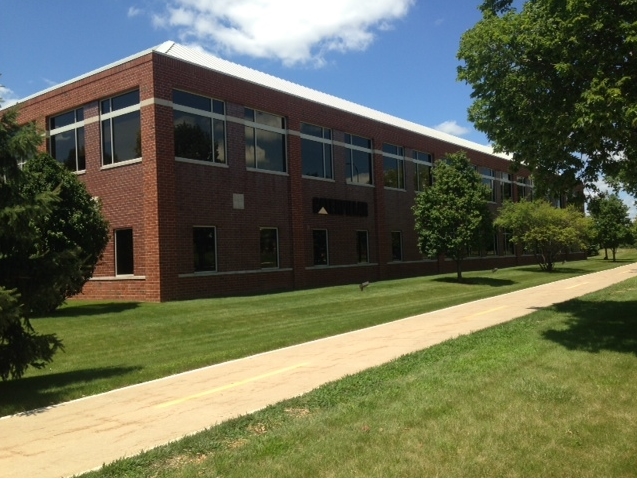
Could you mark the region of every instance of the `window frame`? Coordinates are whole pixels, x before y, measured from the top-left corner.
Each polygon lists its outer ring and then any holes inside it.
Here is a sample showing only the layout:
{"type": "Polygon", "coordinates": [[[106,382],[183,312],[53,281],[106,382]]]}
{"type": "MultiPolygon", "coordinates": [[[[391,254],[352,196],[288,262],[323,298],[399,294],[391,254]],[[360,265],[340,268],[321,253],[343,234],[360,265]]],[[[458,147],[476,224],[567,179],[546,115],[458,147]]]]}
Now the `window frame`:
{"type": "Polygon", "coordinates": [[[369,240],[369,234],[367,230],[357,230],[356,233],[357,262],[357,264],[370,264],[369,240]],[[364,252],[365,256],[365,260],[362,260],[362,255],[361,234],[365,235],[365,246],[364,252]]]}
{"type": "Polygon", "coordinates": [[[391,246],[392,262],[402,262],[404,259],[403,240],[402,231],[391,231],[390,234],[391,246]],[[398,236],[399,257],[396,257],[395,248],[395,237],[396,233],[398,236]]]}
{"type": "MultiPolygon", "coordinates": [[[[207,165],[227,165],[228,161],[227,156],[227,125],[226,106],[224,101],[179,89],[172,89],[173,101],[173,128],[176,129],[175,120],[175,112],[181,112],[188,114],[202,117],[210,120],[210,137],[211,141],[210,150],[212,159],[197,159],[188,157],[178,156],[176,150],[175,153],[175,159],[180,161],[200,163],[207,165]],[[206,110],[176,102],[175,97],[175,92],[199,98],[209,102],[210,109],[206,110]],[[216,152],[215,143],[218,142],[216,134],[216,121],[222,123],[223,129],[223,137],[222,141],[223,147],[223,157],[221,161],[216,160],[214,153],[216,152]],[[216,111],[221,107],[222,113],[216,111]]],[[[175,149],[177,148],[177,143],[175,137],[175,149]]]]}
{"type": "Polygon", "coordinates": [[[140,161],[143,155],[141,143],[141,94],[139,89],[135,89],[124,93],[103,99],[99,101],[100,117],[99,115],[100,123],[101,147],[102,167],[112,167],[118,165],[140,161]],[[115,140],[113,119],[127,115],[138,111],[139,124],[140,146],[140,155],[129,159],[115,161],[115,140]],[[138,92],[139,100],[136,104],[113,109],[113,100],[129,95],[134,92],[138,92]],[[111,161],[107,163],[106,158],[104,127],[106,122],[108,122],[110,133],[109,137],[111,161]],[[104,113],[104,105],[105,101],[109,103],[108,111],[104,113]]]}
{"type": "Polygon", "coordinates": [[[215,272],[219,271],[218,270],[217,241],[217,230],[216,226],[206,225],[195,225],[192,227],[193,241],[193,261],[194,266],[192,271],[196,273],[215,272]],[[213,252],[214,260],[214,269],[202,268],[197,268],[198,251],[197,250],[195,230],[211,230],[214,236],[213,240],[214,246],[213,252]]]}
{"type": "Polygon", "coordinates": [[[300,130],[301,146],[301,158],[302,176],[309,178],[334,180],[334,175],[333,134],[332,129],[315,125],[309,123],[301,122],[300,130]],[[314,175],[305,172],[305,156],[303,155],[304,147],[304,141],[315,142],[321,144],[322,150],[322,159],[323,175],[314,175]],[[305,126],[321,129],[321,137],[303,131],[305,126]],[[329,163],[329,175],[326,167],[329,163]],[[325,154],[329,154],[329,160],[325,159],[328,155],[325,154]]]}
{"type": "MultiPolygon", "coordinates": [[[[361,136],[345,133],[345,145],[347,158],[346,161],[346,183],[357,185],[374,185],[373,158],[373,144],[372,140],[361,136]],[[362,152],[368,155],[369,181],[367,182],[358,182],[354,180],[354,172],[356,161],[354,156],[356,152],[362,152]],[[353,142],[356,140],[366,142],[369,147],[364,147],[353,142]]],[[[356,174],[357,178],[361,174],[356,174]]]]}
{"type": "Polygon", "coordinates": [[[414,188],[415,192],[421,192],[427,189],[425,188],[421,188],[420,181],[420,172],[419,170],[421,166],[425,166],[428,170],[428,185],[425,187],[430,187],[433,183],[433,176],[432,171],[434,160],[433,155],[429,153],[421,151],[413,150],[412,153],[412,161],[415,167],[414,188]],[[429,160],[424,160],[425,155],[429,160]]]}
{"type": "Polygon", "coordinates": [[[329,234],[327,229],[313,229],[312,232],[313,257],[313,266],[317,267],[326,266],[330,265],[329,252],[329,234]],[[324,246],[325,258],[325,262],[317,263],[317,252],[316,248],[317,244],[316,239],[316,233],[323,232],[325,245],[324,246]]]}
{"type": "Polygon", "coordinates": [[[114,229],[114,259],[115,277],[133,276],[135,271],[134,240],[134,231],[132,227],[124,228],[114,229]],[[121,244],[124,239],[120,239],[120,234],[126,232],[130,232],[130,263],[131,267],[130,272],[120,272],[120,262],[126,262],[121,259],[121,255],[125,252],[121,252],[120,249],[124,249],[127,245],[121,246],[121,244]]]}
{"type": "Polygon", "coordinates": [[[396,145],[384,143],[382,146],[383,156],[383,183],[385,188],[405,191],[405,163],[404,148],[396,145]],[[397,186],[387,185],[386,180],[388,171],[387,167],[389,161],[396,167],[388,170],[396,170],[396,178],[397,186]]]}
{"type": "Polygon", "coordinates": [[[280,268],[280,258],[279,239],[279,235],[278,228],[274,227],[260,227],[260,265],[262,270],[275,270],[280,268]],[[263,232],[266,231],[275,231],[275,247],[276,251],[275,260],[275,266],[264,266],[264,257],[263,232]]]}
{"type": "Polygon", "coordinates": [[[288,155],[287,150],[288,142],[287,137],[288,133],[287,128],[287,119],[283,116],[247,107],[244,107],[244,114],[245,138],[245,157],[247,170],[283,174],[288,174],[288,155]],[[282,136],[282,170],[276,170],[259,167],[257,154],[259,143],[259,132],[266,132],[278,134],[282,136]],[[257,121],[259,115],[275,117],[281,120],[281,127],[276,127],[266,124],[257,121]],[[248,129],[252,129],[252,135],[254,140],[251,146],[248,145],[248,129]],[[253,153],[252,159],[248,159],[248,147],[252,147],[253,153]],[[249,112],[253,113],[250,120],[249,112]],[[250,165],[253,161],[254,165],[250,165]]]}
{"type": "Polygon", "coordinates": [[[49,128],[48,134],[49,140],[49,151],[52,157],[62,164],[68,169],[73,172],[86,172],[86,160],[85,147],[86,149],[85,132],[84,107],[80,107],[75,109],[52,116],[48,118],[47,124],[49,128]],[[55,136],[73,131],[73,136],[75,148],[75,169],[70,169],[67,161],[63,161],[56,158],[55,136]],[[73,122],[64,125],[59,127],[52,127],[53,119],[72,113],[74,118],[73,122]],[[81,130],[82,136],[82,148],[79,147],[79,134],[81,130]],[[80,168],[80,158],[83,157],[82,164],[84,168],[80,168]],[[79,155],[82,150],[83,155],[79,155]]]}

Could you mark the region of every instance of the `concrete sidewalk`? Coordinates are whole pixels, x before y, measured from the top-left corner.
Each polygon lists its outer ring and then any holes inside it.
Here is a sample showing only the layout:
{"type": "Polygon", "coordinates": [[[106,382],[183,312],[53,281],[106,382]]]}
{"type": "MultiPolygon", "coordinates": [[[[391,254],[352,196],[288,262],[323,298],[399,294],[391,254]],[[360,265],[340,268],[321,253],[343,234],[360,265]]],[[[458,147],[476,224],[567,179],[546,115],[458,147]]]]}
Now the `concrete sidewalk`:
{"type": "Polygon", "coordinates": [[[0,418],[0,477],[66,477],[97,468],[103,464],[161,445],[227,420],[309,391],[325,383],[392,360],[402,355],[429,347],[442,341],[514,319],[539,309],[601,289],[637,275],[637,263],[601,272],[573,278],[465,304],[369,328],[220,364],[27,413],[0,418]]]}

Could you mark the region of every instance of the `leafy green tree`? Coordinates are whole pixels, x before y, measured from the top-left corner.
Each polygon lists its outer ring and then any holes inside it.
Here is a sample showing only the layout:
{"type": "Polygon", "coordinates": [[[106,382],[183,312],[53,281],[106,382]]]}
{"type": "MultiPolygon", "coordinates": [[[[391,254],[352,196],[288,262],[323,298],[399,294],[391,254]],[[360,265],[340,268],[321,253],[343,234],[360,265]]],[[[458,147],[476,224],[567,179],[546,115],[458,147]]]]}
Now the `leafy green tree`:
{"type": "Polygon", "coordinates": [[[469,117],[479,131],[485,132],[497,150],[510,153],[517,164],[523,163],[532,169],[536,183],[549,193],[569,192],[579,179],[589,184],[597,180],[600,174],[618,179],[629,192],[637,193],[637,88],[634,80],[637,76],[637,3],[633,0],[527,0],[520,11],[512,8],[509,0],[486,0],[482,5],[483,18],[462,37],[457,57],[464,63],[458,68],[458,78],[472,86],[473,103],[469,110],[469,117]]]}
{"type": "Polygon", "coordinates": [[[420,251],[432,259],[444,255],[455,260],[458,281],[462,279],[461,262],[468,254],[472,246],[479,242],[486,236],[492,235],[492,221],[487,199],[491,196],[488,190],[471,164],[465,152],[447,154],[446,158],[438,161],[433,168],[434,184],[418,194],[413,209],[415,216],[415,228],[418,234],[420,251]]]}
{"type": "Polygon", "coordinates": [[[512,233],[511,239],[514,243],[522,245],[526,250],[534,253],[541,269],[551,273],[560,254],[567,254],[571,248],[580,249],[585,248],[590,229],[588,221],[581,212],[570,205],[565,208],[559,209],[554,207],[547,201],[540,199],[531,202],[526,200],[514,203],[507,200],[499,210],[499,214],[494,223],[496,226],[512,233]]]}
{"type": "Polygon", "coordinates": [[[610,249],[612,253],[613,261],[616,261],[616,249],[622,245],[633,243],[633,237],[632,224],[628,212],[628,208],[620,198],[614,194],[607,194],[599,197],[589,204],[593,208],[589,208],[594,224],[596,238],[600,246],[606,249],[610,249]]]}

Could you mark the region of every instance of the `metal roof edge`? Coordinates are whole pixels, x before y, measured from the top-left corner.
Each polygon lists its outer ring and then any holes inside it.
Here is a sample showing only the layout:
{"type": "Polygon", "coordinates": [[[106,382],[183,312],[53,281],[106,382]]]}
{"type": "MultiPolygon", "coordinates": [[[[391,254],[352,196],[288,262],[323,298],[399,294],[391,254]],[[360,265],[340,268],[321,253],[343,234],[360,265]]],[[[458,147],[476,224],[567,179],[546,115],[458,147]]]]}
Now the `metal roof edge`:
{"type": "Polygon", "coordinates": [[[172,41],[166,41],[159,45],[142,51],[111,63],[71,79],[37,92],[26,97],[18,100],[14,106],[57,89],[71,84],[125,63],[136,59],[155,51],[162,53],[167,52],[176,43],[172,41]]]}

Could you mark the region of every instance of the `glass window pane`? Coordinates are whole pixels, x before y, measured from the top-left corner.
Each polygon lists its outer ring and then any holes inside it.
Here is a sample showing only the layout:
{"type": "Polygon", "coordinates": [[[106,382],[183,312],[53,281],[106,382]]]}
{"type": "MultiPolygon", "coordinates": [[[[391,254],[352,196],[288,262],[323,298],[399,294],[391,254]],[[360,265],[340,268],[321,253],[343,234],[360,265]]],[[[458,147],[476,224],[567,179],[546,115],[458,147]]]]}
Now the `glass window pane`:
{"type": "Polygon", "coordinates": [[[77,128],[77,170],[80,171],[86,170],[85,142],[85,138],[84,127],[77,128]]]}
{"type": "Polygon", "coordinates": [[[173,90],[173,103],[180,105],[186,106],[192,108],[207,111],[211,111],[211,100],[205,97],[189,93],[177,90],[173,90]]]}
{"type": "Polygon", "coordinates": [[[213,119],[214,127],[214,162],[221,163],[226,163],[225,148],[225,122],[218,119],[213,119]]]}
{"type": "Polygon", "coordinates": [[[352,181],[356,183],[367,184],[372,184],[371,157],[370,153],[355,150],[351,150],[353,162],[352,169],[352,181]]]}
{"type": "Polygon", "coordinates": [[[216,244],[215,227],[197,227],[193,229],[194,271],[216,271],[216,244]]]}
{"type": "Polygon", "coordinates": [[[104,114],[108,113],[111,111],[110,104],[110,99],[109,99],[101,102],[101,113],[104,114]]]}
{"type": "Polygon", "coordinates": [[[259,129],[256,129],[257,136],[256,159],[257,168],[271,171],[286,172],[285,159],[285,138],[283,134],[276,133],[259,129]]]}
{"type": "Polygon", "coordinates": [[[245,147],[246,163],[247,167],[252,168],[256,168],[256,159],[255,136],[255,128],[245,126],[245,147]]]}
{"type": "Polygon", "coordinates": [[[175,156],[188,159],[212,161],[212,143],[211,122],[210,118],[174,110],[174,134],[175,156]]]}
{"type": "Polygon", "coordinates": [[[301,133],[318,137],[323,137],[323,129],[320,127],[309,124],[303,123],[301,123],[301,133]]]}
{"type": "Polygon", "coordinates": [[[55,135],[51,137],[51,155],[59,162],[64,164],[68,168],[73,171],[75,170],[76,159],[75,156],[76,151],[75,144],[75,130],[71,128],[71,130],[55,135]]]}
{"type": "Polygon", "coordinates": [[[74,111],[70,112],[53,117],[50,120],[50,129],[54,129],[66,126],[75,123],[76,119],[74,111]]]}
{"type": "Polygon", "coordinates": [[[319,142],[313,141],[306,139],[301,139],[302,155],[302,174],[308,176],[321,177],[325,177],[324,164],[323,166],[324,161],[323,157],[324,153],[323,144],[319,142]]]}
{"type": "Polygon", "coordinates": [[[272,228],[265,228],[260,230],[260,248],[261,268],[278,268],[278,247],[277,230],[272,228]]]}
{"type": "Polygon", "coordinates": [[[357,231],[357,253],[358,263],[365,263],[369,262],[368,251],[367,235],[367,231],[357,231]]]}
{"type": "Polygon", "coordinates": [[[332,166],[332,152],[331,145],[327,144],[323,145],[324,150],[324,154],[325,178],[333,179],[332,166]]]}
{"type": "Polygon", "coordinates": [[[124,230],[118,230],[115,232],[116,268],[116,275],[129,275],[134,273],[134,263],[133,240],[133,233],[132,229],[126,229],[124,230]]]}
{"type": "Polygon", "coordinates": [[[255,117],[255,112],[253,109],[245,108],[244,111],[244,117],[245,119],[250,121],[254,121],[255,117]]]}
{"type": "Polygon", "coordinates": [[[213,112],[219,114],[224,115],[225,113],[225,104],[223,101],[215,100],[213,98],[213,112]]]}
{"type": "Polygon", "coordinates": [[[127,114],[112,118],[113,132],[113,151],[114,162],[120,162],[141,157],[141,138],[140,115],[140,111],[136,111],[127,114]]]}
{"type": "Polygon", "coordinates": [[[103,160],[103,165],[113,164],[112,148],[111,129],[111,125],[110,120],[106,120],[102,122],[102,138],[103,160]]]}
{"type": "Polygon", "coordinates": [[[398,159],[387,157],[383,157],[384,177],[384,186],[388,187],[397,188],[399,187],[399,178],[398,159]]]}
{"type": "Polygon", "coordinates": [[[255,122],[265,125],[277,128],[284,128],[284,122],[282,117],[258,111],[256,111],[256,115],[255,122]]]}
{"type": "Polygon", "coordinates": [[[383,146],[382,148],[383,152],[395,155],[398,155],[398,147],[393,145],[387,144],[383,144],[383,146]]]}
{"type": "Polygon", "coordinates": [[[114,111],[125,108],[131,106],[139,104],[140,98],[138,89],[135,91],[131,92],[115,97],[111,99],[112,110],[114,111]]]}
{"type": "Polygon", "coordinates": [[[328,253],[327,234],[327,230],[313,230],[313,249],[314,265],[328,265],[328,253]]]}
{"type": "Polygon", "coordinates": [[[402,233],[398,231],[394,231],[396,232],[391,232],[392,252],[392,261],[401,261],[403,257],[402,254],[402,233]]]}
{"type": "Polygon", "coordinates": [[[351,136],[351,141],[352,145],[355,145],[361,147],[367,148],[371,148],[371,141],[372,140],[361,137],[354,135],[351,136]]]}

